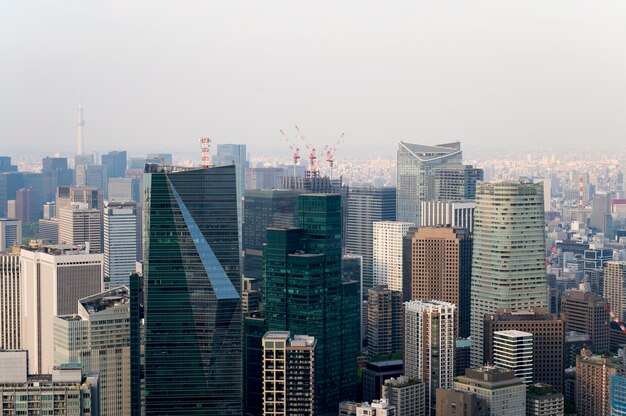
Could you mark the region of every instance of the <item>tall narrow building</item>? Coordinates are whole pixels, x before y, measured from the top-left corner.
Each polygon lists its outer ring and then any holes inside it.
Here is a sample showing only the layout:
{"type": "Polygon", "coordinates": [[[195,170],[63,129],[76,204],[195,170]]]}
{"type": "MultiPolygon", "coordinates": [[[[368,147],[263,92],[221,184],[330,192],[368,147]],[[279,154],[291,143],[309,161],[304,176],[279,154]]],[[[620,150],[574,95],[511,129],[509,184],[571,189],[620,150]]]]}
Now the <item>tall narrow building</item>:
{"type": "Polygon", "coordinates": [[[457,308],[455,329],[457,337],[467,338],[470,334],[470,298],[472,242],[468,230],[464,228],[436,227],[420,227],[409,231],[405,238],[404,257],[404,268],[405,280],[410,282],[412,300],[429,299],[453,303],[457,308]]]}
{"type": "Polygon", "coordinates": [[[89,208],[88,203],[71,203],[70,207],[59,209],[59,227],[58,236],[60,244],[76,245],[89,244],[89,252],[102,253],[102,213],[99,209],[89,208]]]}
{"type": "Polygon", "coordinates": [[[402,292],[405,300],[410,300],[410,281],[405,281],[403,273],[403,240],[410,228],[415,226],[415,224],[406,222],[385,221],[373,223],[373,281],[375,285],[383,285],[387,286],[392,290],[402,292]]]}
{"type": "Polygon", "coordinates": [[[547,289],[545,263],[545,253],[543,191],[542,183],[532,184],[520,182],[499,182],[478,184],[475,217],[471,290],[471,334],[472,340],[471,363],[472,367],[479,367],[484,364],[483,349],[483,333],[485,314],[495,313],[498,308],[510,308],[514,310],[526,310],[536,307],[547,307],[547,289]]]}
{"type": "Polygon", "coordinates": [[[339,400],[352,397],[356,392],[356,364],[359,334],[358,293],[354,284],[343,284],[341,273],[341,241],[342,235],[341,196],[336,194],[307,194],[299,196],[299,222],[302,228],[268,228],[264,254],[264,309],[269,331],[286,331],[313,336],[317,340],[316,361],[316,405],[321,412],[336,410],[339,400]]]}
{"type": "Polygon", "coordinates": [[[21,245],[22,241],[22,221],[12,218],[9,219],[5,218],[0,218],[0,252],[4,252],[9,251],[12,247],[21,245]]]}
{"type": "Polygon", "coordinates": [[[450,303],[438,301],[413,301],[405,303],[405,342],[404,375],[424,382],[426,389],[426,414],[434,415],[436,406],[436,388],[449,389],[453,387],[454,371],[454,358],[455,338],[454,331],[456,307],[450,303]]]}
{"type": "Polygon", "coordinates": [[[104,272],[105,280],[111,288],[129,284],[129,276],[135,272],[136,265],[137,227],[137,210],[136,203],[131,201],[125,202],[106,202],[104,210],[104,219],[103,223],[104,235],[104,272]]]}
{"type": "Polygon", "coordinates": [[[241,285],[237,214],[237,190],[235,166],[202,169],[167,167],[156,165],[146,165],[144,183],[146,195],[145,208],[144,262],[143,271],[145,301],[144,305],[145,327],[145,415],[242,415],[242,334],[241,285]]]}
{"type": "Polygon", "coordinates": [[[622,261],[610,261],[605,263],[604,272],[604,297],[608,302],[612,312],[617,316],[620,321],[626,320],[626,262],[622,261]]]}
{"type": "Polygon", "coordinates": [[[15,350],[22,349],[22,293],[19,258],[19,254],[6,254],[0,253],[0,350],[15,350]]]}
{"type": "Polygon", "coordinates": [[[365,186],[363,187],[351,187],[348,198],[347,220],[345,246],[347,253],[362,256],[362,264],[363,270],[362,274],[363,288],[365,292],[374,286],[373,279],[373,222],[396,220],[396,188],[365,186]]]}
{"type": "Polygon", "coordinates": [[[368,290],[366,333],[367,335],[367,355],[371,358],[378,356],[390,355],[398,351],[404,347],[404,321],[402,293],[398,291],[393,291],[384,286],[377,286],[368,290]]]}
{"type": "Polygon", "coordinates": [[[462,161],[460,142],[449,143],[432,146],[413,144],[400,141],[397,153],[397,221],[420,224],[421,202],[436,199],[434,188],[434,170],[448,165],[459,165],[462,161]]]}
{"type": "Polygon", "coordinates": [[[70,246],[42,246],[27,249],[22,248],[20,252],[20,270],[22,274],[23,291],[22,308],[23,330],[23,348],[28,350],[29,373],[34,374],[45,374],[52,371],[54,364],[54,316],[59,315],[76,314],[78,310],[78,300],[103,291],[103,277],[102,254],[91,254],[82,247],[70,246]]]}

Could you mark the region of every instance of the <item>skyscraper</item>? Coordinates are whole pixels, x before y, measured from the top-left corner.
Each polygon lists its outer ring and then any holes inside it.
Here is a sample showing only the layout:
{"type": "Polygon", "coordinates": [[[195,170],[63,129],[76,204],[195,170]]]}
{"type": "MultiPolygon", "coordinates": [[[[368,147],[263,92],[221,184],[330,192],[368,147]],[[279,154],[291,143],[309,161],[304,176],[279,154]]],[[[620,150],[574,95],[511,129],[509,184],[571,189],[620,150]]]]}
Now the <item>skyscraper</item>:
{"type": "Polygon", "coordinates": [[[308,194],[299,196],[299,221],[301,228],[268,228],[264,255],[264,308],[269,331],[290,331],[294,333],[305,333],[317,339],[316,365],[316,391],[320,411],[334,411],[340,399],[354,396],[356,388],[356,362],[359,336],[358,291],[354,285],[347,285],[342,282],[341,271],[341,239],[342,235],[341,196],[334,194],[308,194]],[[353,313],[345,314],[349,308],[353,313]],[[345,320],[357,320],[352,323],[345,320]]]}
{"type": "Polygon", "coordinates": [[[405,238],[404,263],[405,280],[409,281],[412,292],[411,299],[432,299],[452,303],[457,307],[455,330],[458,337],[467,338],[470,334],[470,298],[472,242],[468,230],[464,228],[434,227],[420,227],[409,231],[405,238]]]}
{"type": "Polygon", "coordinates": [[[456,307],[450,303],[439,301],[422,301],[415,300],[405,303],[405,346],[404,375],[424,382],[426,389],[426,404],[427,414],[434,414],[436,402],[436,388],[452,388],[454,373],[454,359],[455,337],[454,331],[456,307]]]}
{"type": "Polygon", "coordinates": [[[34,222],[42,218],[42,204],[37,190],[32,188],[22,188],[16,192],[16,218],[24,222],[34,222]]]}
{"type": "Polygon", "coordinates": [[[368,341],[367,353],[370,358],[382,355],[389,355],[398,351],[404,347],[404,317],[403,310],[402,293],[398,291],[393,291],[384,286],[377,286],[368,290],[367,315],[367,343],[368,341]]]}
{"type": "Polygon", "coordinates": [[[167,167],[147,164],[144,182],[146,192],[143,278],[145,298],[145,415],[242,415],[242,332],[240,263],[238,243],[236,174],[234,166],[201,169],[167,167]]]}
{"type": "Polygon", "coordinates": [[[246,170],[249,166],[247,159],[246,148],[246,144],[218,144],[216,148],[216,153],[213,157],[213,164],[218,167],[223,166],[234,165],[236,166],[237,186],[237,200],[239,216],[239,224],[240,242],[241,240],[241,226],[243,219],[242,203],[244,192],[246,188],[245,184],[246,170]]]}
{"type": "Polygon", "coordinates": [[[22,241],[22,223],[19,219],[14,219],[0,218],[0,252],[4,252],[10,250],[12,246],[17,246],[21,245],[22,241]]]}
{"type": "Polygon", "coordinates": [[[362,278],[364,291],[374,286],[373,279],[373,223],[380,221],[396,221],[396,189],[387,187],[380,188],[368,186],[366,187],[351,187],[348,197],[347,221],[345,243],[346,252],[362,256],[362,265],[363,269],[362,278]]]}
{"type": "Polygon", "coordinates": [[[15,254],[4,254],[0,253],[0,350],[16,350],[22,348],[22,306],[21,302],[22,298],[21,289],[22,291],[19,260],[19,255],[15,254]]]}
{"type": "Polygon", "coordinates": [[[474,230],[474,220],[475,202],[466,200],[462,201],[433,201],[423,201],[421,206],[422,208],[421,222],[420,226],[445,226],[467,228],[471,235],[474,230]]]}
{"type": "Polygon", "coordinates": [[[558,392],[563,392],[563,377],[565,370],[564,364],[565,352],[565,323],[563,317],[550,314],[543,308],[534,308],[533,310],[513,312],[509,309],[500,309],[498,313],[486,315],[484,319],[484,361],[494,363],[494,342],[495,332],[499,331],[516,330],[533,334],[533,381],[553,385],[558,392]]]}
{"type": "Polygon", "coordinates": [[[77,132],[77,148],[76,155],[85,155],[84,138],[84,126],[85,122],[83,116],[83,108],[80,103],[78,109],[77,132]]]}
{"type": "Polygon", "coordinates": [[[436,199],[434,188],[434,170],[448,165],[459,165],[462,161],[462,154],[459,142],[430,146],[407,143],[400,141],[397,153],[397,221],[420,224],[421,202],[436,199]]]}
{"type": "Polygon", "coordinates": [[[472,200],[475,198],[477,182],[484,180],[483,170],[470,165],[454,164],[451,164],[440,167],[436,167],[433,171],[434,183],[434,198],[437,200],[443,200],[447,201],[452,200],[472,200]]]}
{"type": "Polygon", "coordinates": [[[20,269],[23,281],[22,318],[24,320],[23,347],[28,350],[29,371],[33,374],[44,374],[52,371],[54,359],[53,317],[57,315],[77,314],[77,300],[103,291],[102,254],[88,254],[81,247],[61,246],[43,246],[30,249],[20,249],[20,269]]]}
{"type": "Polygon", "coordinates": [[[262,252],[265,241],[267,228],[276,227],[297,227],[298,205],[298,196],[302,192],[290,190],[245,190],[244,207],[243,234],[244,270],[245,276],[257,279],[262,282],[262,252]]]}
{"type": "Polygon", "coordinates": [[[586,416],[604,416],[610,414],[610,385],[612,376],[616,374],[624,367],[622,359],[604,355],[593,355],[590,350],[583,349],[577,357],[576,364],[576,411],[577,415],[586,416]]]}
{"type": "Polygon", "coordinates": [[[54,201],[57,187],[62,186],[71,186],[73,181],[73,172],[68,167],[68,163],[67,158],[53,157],[46,157],[42,159],[42,168],[43,190],[41,197],[43,202],[54,201]]]}
{"type": "Polygon", "coordinates": [[[609,351],[609,329],[606,323],[610,322],[610,317],[607,309],[608,303],[603,297],[592,292],[586,292],[578,290],[571,290],[561,298],[561,310],[565,318],[566,332],[575,331],[581,333],[588,334],[594,351],[609,351]]]}
{"type": "Polygon", "coordinates": [[[617,316],[620,321],[624,321],[626,317],[626,262],[622,261],[610,261],[605,263],[604,274],[604,298],[608,301],[611,311],[617,316]]]}
{"type": "Polygon", "coordinates": [[[59,235],[58,233],[59,242],[63,244],[76,245],[88,243],[90,252],[97,253],[102,253],[102,212],[97,209],[89,208],[88,204],[84,203],[71,203],[70,207],[59,209],[59,235]]]}
{"type": "Polygon", "coordinates": [[[542,183],[534,184],[511,182],[479,183],[476,203],[471,287],[471,332],[472,342],[471,363],[473,367],[479,367],[484,363],[483,354],[483,325],[485,314],[495,313],[498,308],[510,308],[514,310],[527,310],[533,307],[547,307],[547,290],[545,264],[544,216],[542,183]]]}
{"type": "Polygon", "coordinates": [[[104,210],[104,219],[103,223],[104,227],[104,273],[105,281],[109,281],[109,287],[114,288],[121,285],[129,285],[129,275],[135,272],[136,266],[137,225],[136,224],[137,218],[136,203],[131,201],[126,202],[106,202],[104,210]]]}
{"type": "Polygon", "coordinates": [[[404,280],[403,271],[403,240],[410,228],[416,224],[405,222],[386,221],[373,223],[373,281],[375,285],[386,285],[392,290],[402,292],[405,300],[410,300],[410,282],[404,280]]]}
{"type": "Polygon", "coordinates": [[[77,314],[55,316],[54,321],[54,362],[56,366],[68,363],[80,364],[85,373],[97,373],[99,377],[99,409],[101,415],[130,415],[130,316],[129,291],[127,287],[121,286],[114,289],[92,295],[79,300],[77,314]]]}
{"type": "Polygon", "coordinates": [[[112,151],[107,154],[102,155],[102,164],[106,169],[108,178],[119,178],[124,177],[126,171],[127,165],[127,151],[112,151]]]}
{"type": "Polygon", "coordinates": [[[290,338],[290,331],[270,331],[265,334],[262,341],[263,349],[264,408],[262,416],[311,415],[316,414],[315,401],[315,357],[316,341],[314,337],[299,335],[290,338]]]}

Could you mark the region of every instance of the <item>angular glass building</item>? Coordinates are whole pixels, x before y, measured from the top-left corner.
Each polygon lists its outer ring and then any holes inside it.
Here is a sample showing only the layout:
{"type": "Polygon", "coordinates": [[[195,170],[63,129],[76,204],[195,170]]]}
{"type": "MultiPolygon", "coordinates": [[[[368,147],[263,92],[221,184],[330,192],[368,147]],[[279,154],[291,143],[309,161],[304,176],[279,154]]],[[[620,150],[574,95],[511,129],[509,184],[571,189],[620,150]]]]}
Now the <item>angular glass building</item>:
{"type": "Polygon", "coordinates": [[[235,166],[208,168],[176,168],[147,165],[144,178],[145,194],[144,254],[145,378],[145,415],[242,415],[242,327],[240,262],[237,215],[237,188],[235,166]]]}

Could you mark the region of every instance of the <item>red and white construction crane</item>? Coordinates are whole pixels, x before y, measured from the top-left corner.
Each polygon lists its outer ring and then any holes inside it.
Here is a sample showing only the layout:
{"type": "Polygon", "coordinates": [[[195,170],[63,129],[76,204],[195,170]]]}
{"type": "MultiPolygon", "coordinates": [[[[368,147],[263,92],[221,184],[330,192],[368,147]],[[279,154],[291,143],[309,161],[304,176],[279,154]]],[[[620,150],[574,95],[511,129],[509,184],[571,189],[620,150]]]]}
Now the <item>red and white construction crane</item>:
{"type": "Polygon", "coordinates": [[[293,144],[290,140],[286,133],[281,129],[280,132],[282,136],[281,142],[282,141],[284,141],[293,152],[292,159],[293,159],[294,173],[294,178],[296,175],[296,167],[300,158],[300,149],[293,144]]]}
{"type": "Polygon", "coordinates": [[[318,172],[317,161],[316,150],[311,143],[306,140],[299,127],[295,124],[295,128],[298,134],[306,149],[310,151],[309,155],[309,159],[310,163],[309,170],[313,173],[318,172]]]}
{"type": "Polygon", "coordinates": [[[326,154],[326,162],[329,163],[330,169],[330,178],[332,179],[333,175],[334,159],[335,153],[339,145],[343,144],[344,138],[345,133],[342,133],[337,140],[334,145],[329,147],[327,144],[324,148],[324,150],[326,154]]]}

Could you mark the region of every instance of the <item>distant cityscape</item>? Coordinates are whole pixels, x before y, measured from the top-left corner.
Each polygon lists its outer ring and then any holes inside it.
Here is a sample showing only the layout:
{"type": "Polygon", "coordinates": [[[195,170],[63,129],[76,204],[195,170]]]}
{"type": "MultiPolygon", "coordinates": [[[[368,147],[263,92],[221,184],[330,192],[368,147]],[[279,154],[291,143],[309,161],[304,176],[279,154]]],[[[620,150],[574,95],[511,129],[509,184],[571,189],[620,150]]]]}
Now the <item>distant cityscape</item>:
{"type": "Polygon", "coordinates": [[[3,415],[317,415],[368,416],[465,415],[626,415],[626,155],[524,152],[501,158],[486,156],[464,158],[463,142],[399,139],[388,144],[397,157],[352,159],[342,149],[349,134],[323,147],[276,134],[285,152],[275,156],[251,154],[245,145],[197,137],[196,155],[157,153],[131,155],[122,149],[93,154],[84,134],[83,106],[78,107],[76,149],[73,155],[1,155],[0,162],[0,406],[3,415]]]}

